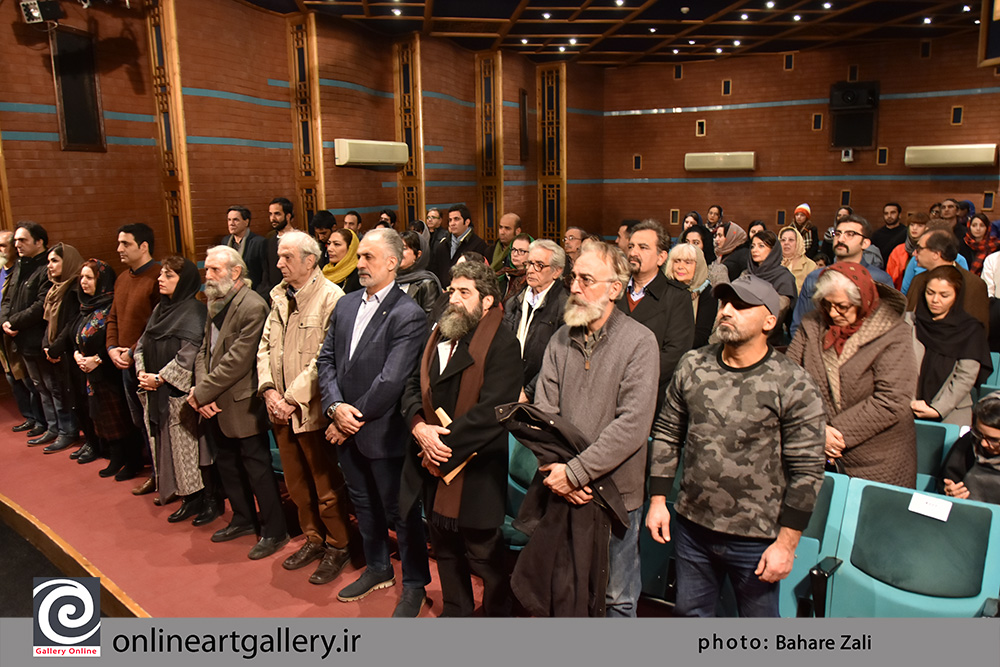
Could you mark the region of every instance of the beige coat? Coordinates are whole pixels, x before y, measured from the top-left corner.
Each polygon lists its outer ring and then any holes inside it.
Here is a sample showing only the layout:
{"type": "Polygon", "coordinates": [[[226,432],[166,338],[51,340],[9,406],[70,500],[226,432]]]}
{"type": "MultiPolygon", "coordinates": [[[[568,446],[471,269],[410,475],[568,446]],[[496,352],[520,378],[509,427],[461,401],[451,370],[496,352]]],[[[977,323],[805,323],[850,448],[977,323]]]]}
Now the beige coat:
{"type": "Polygon", "coordinates": [[[914,420],[910,404],[916,392],[917,373],[910,325],[901,318],[905,303],[901,293],[877,283],[881,303],[848,342],[839,358],[833,349],[824,351],[822,343],[826,328],[819,309],[805,316],[787,352],[788,357],[805,368],[821,388],[827,415],[827,424],[842,432],[846,443],[842,461],[848,475],[911,488],[915,487],[917,463],[914,420]]]}
{"type": "Polygon", "coordinates": [[[275,389],[283,395],[284,399],[298,408],[289,419],[294,433],[314,431],[325,428],[327,421],[322,413],[316,365],[316,358],[323,344],[335,305],[344,294],[342,289],[325,278],[320,269],[316,268],[306,284],[296,294],[296,309],[289,315],[287,291],[288,285],[284,280],[271,290],[272,307],[264,327],[257,354],[258,392],[261,396],[269,389],[275,389]]]}

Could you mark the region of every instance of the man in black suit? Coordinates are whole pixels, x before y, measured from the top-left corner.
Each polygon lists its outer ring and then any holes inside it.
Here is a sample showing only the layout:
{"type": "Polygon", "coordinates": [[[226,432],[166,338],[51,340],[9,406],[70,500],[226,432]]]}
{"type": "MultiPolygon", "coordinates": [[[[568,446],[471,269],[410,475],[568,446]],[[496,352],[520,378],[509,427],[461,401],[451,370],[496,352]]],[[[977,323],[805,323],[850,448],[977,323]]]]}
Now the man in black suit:
{"type": "Polygon", "coordinates": [[[470,616],[475,608],[470,572],[483,580],[483,611],[486,616],[506,616],[509,611],[509,587],[505,565],[506,549],[500,529],[504,521],[508,466],[508,436],[496,419],[494,407],[517,400],[523,377],[518,340],[502,323],[503,316],[495,274],[487,265],[466,261],[451,269],[450,303],[424,349],[419,370],[408,380],[401,406],[417,445],[412,447],[405,466],[400,494],[400,509],[418,505],[415,500],[423,496],[444,599],[442,616],[470,616]]]}
{"type": "Polygon", "coordinates": [[[664,397],[666,388],[682,355],[692,347],[694,336],[694,316],[689,293],[685,287],[673,280],[666,278],[661,269],[668,256],[670,242],[669,237],[659,223],[654,220],[644,220],[633,228],[629,240],[627,257],[632,270],[632,276],[627,286],[625,298],[618,301],[617,307],[653,332],[660,350],[660,369],[656,411],[658,411],[664,397]]]}
{"type": "Polygon", "coordinates": [[[229,233],[223,237],[220,244],[234,249],[240,254],[247,266],[248,276],[252,284],[252,289],[268,300],[268,295],[263,282],[266,266],[266,239],[250,231],[251,213],[249,209],[243,206],[231,206],[227,212],[227,224],[229,233]]]}
{"type": "Polygon", "coordinates": [[[466,251],[475,251],[487,257],[488,249],[486,242],[476,234],[472,227],[471,214],[469,210],[465,205],[460,204],[451,207],[448,212],[448,228],[449,234],[445,239],[432,248],[432,256],[430,266],[430,270],[437,275],[443,287],[447,287],[450,282],[450,268],[456,264],[459,257],[466,251]]]}
{"type": "Polygon", "coordinates": [[[282,272],[277,268],[279,239],[287,231],[296,231],[293,202],[283,197],[276,197],[270,201],[268,210],[270,223],[272,229],[266,238],[265,268],[263,278],[263,284],[258,291],[270,305],[269,293],[271,289],[283,280],[282,272]]]}
{"type": "Polygon", "coordinates": [[[326,439],[338,446],[337,455],[357,515],[367,566],[359,579],[342,589],[337,596],[342,603],[359,600],[376,590],[394,586],[395,576],[390,559],[388,532],[390,524],[396,531],[402,565],[404,590],[393,616],[417,617],[425,601],[425,586],[431,582],[426,544],[419,503],[407,512],[399,512],[400,479],[409,433],[398,406],[404,385],[416,366],[427,335],[427,318],[422,308],[395,285],[395,276],[403,255],[403,243],[398,233],[389,229],[369,230],[358,246],[358,276],[363,288],[342,296],[334,310],[324,343],[316,360],[323,412],[332,422],[326,432],[326,439]]]}

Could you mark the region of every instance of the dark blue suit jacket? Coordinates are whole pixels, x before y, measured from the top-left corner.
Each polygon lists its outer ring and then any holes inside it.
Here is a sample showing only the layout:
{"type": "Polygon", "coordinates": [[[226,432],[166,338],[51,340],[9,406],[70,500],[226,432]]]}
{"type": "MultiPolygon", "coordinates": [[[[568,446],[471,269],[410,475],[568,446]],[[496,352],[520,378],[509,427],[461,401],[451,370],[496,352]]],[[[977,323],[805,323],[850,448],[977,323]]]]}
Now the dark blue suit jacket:
{"type": "Polygon", "coordinates": [[[334,310],[325,340],[317,359],[318,376],[324,414],[333,402],[342,401],[354,406],[362,413],[365,424],[353,438],[360,452],[370,459],[402,457],[410,440],[410,431],[401,414],[399,404],[407,379],[418,365],[429,332],[426,316],[422,308],[401,290],[393,287],[362,334],[352,358],[348,358],[355,321],[365,289],[350,293],[341,298],[334,310]]]}

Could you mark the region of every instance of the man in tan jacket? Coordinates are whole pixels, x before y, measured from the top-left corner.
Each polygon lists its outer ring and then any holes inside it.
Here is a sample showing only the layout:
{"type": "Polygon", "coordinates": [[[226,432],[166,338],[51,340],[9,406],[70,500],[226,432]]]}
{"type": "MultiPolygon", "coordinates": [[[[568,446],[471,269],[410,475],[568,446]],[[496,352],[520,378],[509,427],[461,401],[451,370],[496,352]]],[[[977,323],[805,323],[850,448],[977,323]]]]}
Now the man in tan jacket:
{"type": "Polygon", "coordinates": [[[327,421],[322,413],[316,365],[316,357],[323,343],[334,307],[345,292],[324,277],[319,267],[320,249],[316,240],[304,232],[292,231],[282,235],[278,248],[277,266],[284,279],[270,291],[271,308],[258,349],[257,366],[259,395],[264,399],[280,454],[289,493],[297,508],[300,525],[306,538],[302,547],[283,562],[284,569],[295,570],[322,559],[309,581],[314,584],[325,584],[334,580],[349,560],[347,519],[344,501],[343,479],[336,460],[336,451],[326,443],[324,436],[327,421]]]}

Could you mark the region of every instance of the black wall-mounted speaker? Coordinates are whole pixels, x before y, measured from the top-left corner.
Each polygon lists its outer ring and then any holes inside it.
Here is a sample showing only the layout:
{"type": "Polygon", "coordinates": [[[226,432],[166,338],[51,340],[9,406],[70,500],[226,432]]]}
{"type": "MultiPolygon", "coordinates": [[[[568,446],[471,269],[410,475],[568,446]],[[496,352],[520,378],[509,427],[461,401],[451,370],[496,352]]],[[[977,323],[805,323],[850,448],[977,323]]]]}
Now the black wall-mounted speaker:
{"type": "Polygon", "coordinates": [[[869,110],[878,108],[880,85],[878,81],[860,82],[853,82],[841,81],[831,85],[829,107],[831,111],[869,110]]]}

